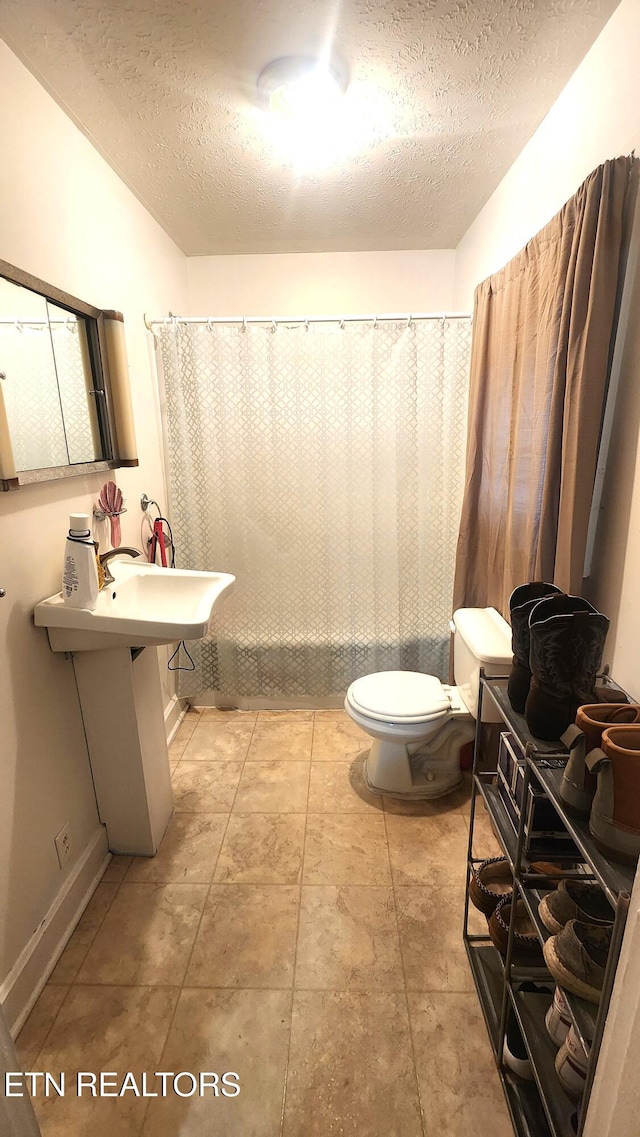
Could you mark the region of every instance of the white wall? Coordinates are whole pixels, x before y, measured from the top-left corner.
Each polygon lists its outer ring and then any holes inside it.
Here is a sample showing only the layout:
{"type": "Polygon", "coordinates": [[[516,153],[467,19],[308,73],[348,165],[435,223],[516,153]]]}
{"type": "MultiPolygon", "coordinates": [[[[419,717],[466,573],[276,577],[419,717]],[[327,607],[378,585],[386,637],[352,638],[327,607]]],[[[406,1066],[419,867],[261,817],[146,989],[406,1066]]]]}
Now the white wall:
{"type": "Polygon", "coordinates": [[[620,5],[536,132],[458,245],[456,259],[454,303],[463,310],[472,306],[474,287],[511,258],[556,213],[589,173],[605,159],[628,153],[640,143],[640,68],[637,63],[640,44],[640,6],[636,0],[623,0],[620,5]]]}
{"type": "MultiPolygon", "coordinates": [[[[456,256],[455,306],[463,308],[471,304],[474,286],[504,264],[557,212],[591,170],[608,158],[640,149],[640,9],[638,0],[623,1],[535,134],[460,243],[456,256]]],[[[625,302],[629,316],[619,362],[620,383],[592,574],[584,589],[612,620],[606,650],[614,677],[640,699],[640,576],[637,569],[640,562],[640,320],[640,271],[632,263],[625,302]]],[[[637,1137],[640,1094],[636,1070],[640,1033],[640,880],[638,876],[631,901],[626,934],[584,1137],[637,1137]]]]}
{"type": "Polygon", "coordinates": [[[395,252],[290,254],[188,257],[189,312],[181,314],[216,316],[258,315],[263,316],[308,316],[347,314],[369,314],[452,311],[455,256],[453,249],[395,252]]]}
{"type": "MultiPolygon", "coordinates": [[[[32,626],[33,603],[58,589],[68,512],[91,511],[105,476],[91,475],[0,494],[0,583],[7,595],[0,603],[0,988],[39,925],[93,843],[99,851],[101,837],[72,668],[63,656],[51,654],[45,631],[32,626]],[[53,838],[65,821],[70,821],[73,853],[67,872],[60,872],[53,838]]],[[[165,497],[158,426],[158,399],[150,367],[143,313],[186,309],[186,259],[83,136],[12,53],[0,41],[0,257],[99,307],[121,309],[124,314],[141,467],[114,473],[129,508],[123,519],[123,543],[141,546],[139,496],[143,490],[162,502],[165,497]]]]}

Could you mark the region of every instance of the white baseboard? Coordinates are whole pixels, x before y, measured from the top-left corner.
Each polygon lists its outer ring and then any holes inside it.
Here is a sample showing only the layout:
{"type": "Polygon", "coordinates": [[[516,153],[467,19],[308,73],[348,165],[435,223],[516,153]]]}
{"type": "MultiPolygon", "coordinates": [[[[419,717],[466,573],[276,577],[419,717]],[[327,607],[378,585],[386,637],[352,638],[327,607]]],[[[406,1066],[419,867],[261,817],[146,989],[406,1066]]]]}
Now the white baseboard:
{"type": "Polygon", "coordinates": [[[185,714],[187,709],[186,701],[179,699],[177,695],[174,695],[164,710],[165,729],[167,740],[167,745],[170,745],[185,714]]]}
{"type": "Polygon", "coordinates": [[[13,1037],[17,1036],[56,964],[110,860],[105,829],[100,825],[58,893],[45,916],[29,940],[0,988],[0,1000],[13,1037]]]}

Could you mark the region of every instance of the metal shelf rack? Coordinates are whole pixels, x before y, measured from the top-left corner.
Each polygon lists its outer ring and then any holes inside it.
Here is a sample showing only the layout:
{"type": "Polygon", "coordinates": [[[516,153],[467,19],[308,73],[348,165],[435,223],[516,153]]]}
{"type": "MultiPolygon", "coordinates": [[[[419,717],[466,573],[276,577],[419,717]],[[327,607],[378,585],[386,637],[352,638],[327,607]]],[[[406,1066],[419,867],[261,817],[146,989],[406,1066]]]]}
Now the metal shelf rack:
{"type": "MultiPolygon", "coordinates": [[[[524,718],[512,710],[507,697],[507,677],[486,677],[481,670],[472,787],[463,938],[516,1137],[577,1137],[582,1133],[623,935],[634,870],[607,860],[596,847],[586,824],[568,815],[558,791],[568,754],[561,742],[544,742],[531,736],[524,718]],[[517,739],[525,755],[523,795],[525,801],[532,775],[536,777],[584,860],[579,875],[596,880],[612,905],[614,925],[602,995],[597,1007],[563,989],[570,1011],[572,1022],[588,1061],[586,1082],[576,1129],[576,1105],[564,1091],[554,1068],[556,1049],[546,1031],[544,1017],[553,996],[521,989],[529,979],[553,989],[556,983],[544,967],[513,964],[515,920],[514,904],[505,958],[495,948],[488,934],[470,933],[468,884],[474,868],[485,858],[474,855],[474,824],[478,798],[483,802],[512,871],[514,895],[522,899],[542,944],[549,935],[538,914],[538,904],[545,891],[544,878],[530,872],[525,850],[524,810],[516,833],[495,786],[496,770],[482,772],[479,767],[482,702],[487,695],[492,699],[506,727],[517,739]],[[519,1079],[504,1065],[502,1055],[509,1009],[514,1011],[531,1063],[535,1081],[519,1079]]],[[[553,861],[554,855],[545,853],[544,860],[553,861]]],[[[565,850],[556,859],[567,860],[565,850]]]]}

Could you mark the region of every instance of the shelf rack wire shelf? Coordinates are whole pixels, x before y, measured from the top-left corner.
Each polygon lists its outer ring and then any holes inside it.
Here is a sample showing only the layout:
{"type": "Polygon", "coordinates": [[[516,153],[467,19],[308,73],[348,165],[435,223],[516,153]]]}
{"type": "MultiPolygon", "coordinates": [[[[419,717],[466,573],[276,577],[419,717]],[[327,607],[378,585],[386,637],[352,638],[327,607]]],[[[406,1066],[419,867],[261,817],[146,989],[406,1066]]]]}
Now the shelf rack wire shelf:
{"type": "MultiPolygon", "coordinates": [[[[542,742],[530,734],[524,718],[512,710],[506,692],[507,677],[486,677],[481,670],[473,769],[463,938],[505,1096],[517,1137],[574,1137],[582,1133],[622,940],[634,870],[608,861],[596,847],[586,824],[568,815],[559,793],[562,771],[569,754],[561,742],[542,742]],[[481,799],[513,873],[513,895],[522,899],[542,944],[549,935],[538,914],[538,903],[546,890],[543,876],[530,872],[525,852],[524,809],[516,833],[494,783],[497,770],[480,771],[482,700],[488,695],[494,701],[507,730],[516,737],[525,755],[523,793],[524,801],[534,774],[584,859],[578,875],[596,880],[613,906],[614,927],[602,994],[597,1007],[564,990],[575,1032],[588,1059],[586,1082],[576,1126],[576,1104],[566,1095],[554,1069],[556,1050],[546,1030],[544,1018],[556,983],[545,968],[514,962],[514,904],[504,960],[487,935],[469,931],[469,880],[475,866],[485,858],[475,855],[474,836],[476,809],[481,799]],[[534,1079],[531,1083],[513,1075],[502,1059],[509,1009],[515,1014],[531,1063],[534,1079]],[[528,979],[548,990],[548,994],[522,989],[528,979]]],[[[565,850],[556,859],[566,861],[565,850]]],[[[543,859],[554,860],[552,852],[543,859]]]]}

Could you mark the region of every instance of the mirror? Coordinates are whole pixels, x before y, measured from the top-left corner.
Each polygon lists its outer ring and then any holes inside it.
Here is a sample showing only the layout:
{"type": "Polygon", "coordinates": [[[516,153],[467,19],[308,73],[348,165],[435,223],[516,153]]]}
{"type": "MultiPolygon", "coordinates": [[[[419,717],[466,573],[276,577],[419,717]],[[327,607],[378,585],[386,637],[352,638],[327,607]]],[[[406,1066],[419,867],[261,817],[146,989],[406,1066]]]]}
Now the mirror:
{"type": "Polygon", "coordinates": [[[0,261],[0,481],[2,488],[126,465],[137,465],[129,392],[122,318],[119,313],[99,311],[0,261]]]}

